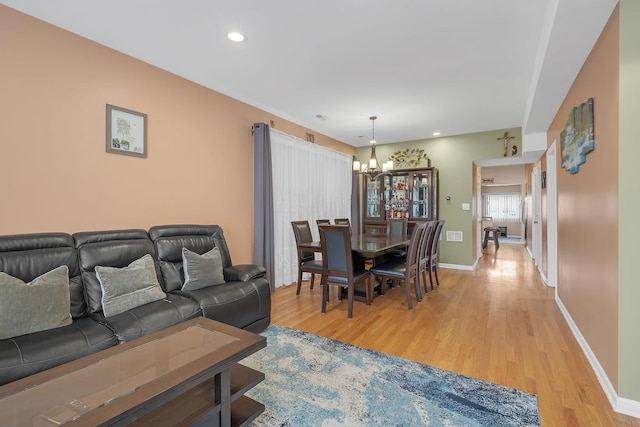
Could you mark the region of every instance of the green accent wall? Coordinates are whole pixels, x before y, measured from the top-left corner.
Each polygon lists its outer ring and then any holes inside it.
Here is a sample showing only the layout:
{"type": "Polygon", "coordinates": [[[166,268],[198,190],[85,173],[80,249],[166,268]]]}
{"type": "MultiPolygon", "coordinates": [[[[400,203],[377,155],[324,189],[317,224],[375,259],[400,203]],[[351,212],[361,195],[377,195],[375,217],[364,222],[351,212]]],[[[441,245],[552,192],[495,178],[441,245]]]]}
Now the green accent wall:
{"type": "MultiPolygon", "coordinates": [[[[503,142],[497,140],[507,132],[515,138],[509,142],[508,156],[511,156],[511,148],[514,144],[519,148],[516,157],[521,155],[522,136],[520,127],[483,132],[412,141],[375,145],[378,162],[385,162],[394,152],[408,148],[423,148],[431,161],[431,166],[439,169],[439,217],[446,221],[443,231],[443,237],[440,245],[439,262],[472,267],[475,262],[473,255],[472,210],[462,211],[462,203],[469,203],[472,207],[472,181],[473,161],[480,160],[503,158],[504,150],[503,142]],[[446,231],[463,231],[463,242],[446,242],[446,231]],[[451,197],[450,201],[445,200],[447,196],[451,197]]],[[[365,162],[370,158],[370,146],[356,148],[356,156],[361,162],[365,162]]]]}
{"type": "Polygon", "coordinates": [[[638,212],[640,212],[640,193],[637,188],[640,181],[640,169],[637,165],[640,158],[640,145],[638,141],[637,121],[640,116],[640,27],[640,2],[636,0],[620,0],[620,35],[619,116],[619,252],[619,310],[618,314],[619,362],[618,396],[640,402],[640,336],[638,330],[640,323],[640,286],[638,276],[638,246],[640,239],[638,223],[638,212]]]}

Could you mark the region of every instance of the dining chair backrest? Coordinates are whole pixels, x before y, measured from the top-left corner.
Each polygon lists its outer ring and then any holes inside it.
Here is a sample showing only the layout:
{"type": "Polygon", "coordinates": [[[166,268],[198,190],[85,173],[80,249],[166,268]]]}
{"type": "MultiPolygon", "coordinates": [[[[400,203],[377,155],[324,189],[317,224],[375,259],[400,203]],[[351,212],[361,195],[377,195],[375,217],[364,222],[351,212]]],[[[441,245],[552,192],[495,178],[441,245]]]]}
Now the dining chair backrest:
{"type": "Polygon", "coordinates": [[[324,272],[328,277],[329,281],[334,281],[348,283],[353,277],[353,265],[350,227],[343,225],[322,225],[319,227],[322,252],[323,268],[324,272]]]}
{"type": "Polygon", "coordinates": [[[426,221],[415,226],[412,233],[407,254],[407,269],[417,268],[417,264],[419,259],[419,247],[423,233],[427,226],[426,221]]]}
{"type": "Polygon", "coordinates": [[[330,220],[328,219],[317,219],[316,222],[317,226],[319,226],[323,224],[330,224],[330,220]]]}
{"type": "Polygon", "coordinates": [[[428,259],[430,254],[430,246],[437,227],[437,221],[428,221],[426,227],[421,240],[419,252],[419,255],[421,263],[428,259]]]}
{"type": "Polygon", "coordinates": [[[302,221],[293,221],[291,222],[297,247],[299,262],[310,260],[314,259],[314,253],[301,250],[300,248],[300,244],[309,243],[313,241],[311,230],[309,223],[306,219],[302,221]]]}
{"type": "Polygon", "coordinates": [[[407,218],[387,218],[387,234],[391,236],[404,236],[407,234],[408,220],[407,218]]]}
{"type": "MultiPolygon", "coordinates": [[[[429,266],[430,251],[431,243],[437,227],[437,221],[429,221],[423,233],[420,244],[419,255],[419,272],[422,276],[423,285],[425,292],[428,292],[427,285],[426,276],[429,266]]],[[[420,277],[417,278],[419,281],[420,277]]]]}
{"type": "Polygon", "coordinates": [[[350,219],[348,218],[338,218],[334,219],[334,224],[339,225],[346,225],[350,226],[350,219]]]}
{"type": "Polygon", "coordinates": [[[435,264],[437,261],[439,246],[440,237],[443,226],[444,226],[445,220],[438,220],[436,226],[431,242],[429,254],[431,265],[435,264]]]}

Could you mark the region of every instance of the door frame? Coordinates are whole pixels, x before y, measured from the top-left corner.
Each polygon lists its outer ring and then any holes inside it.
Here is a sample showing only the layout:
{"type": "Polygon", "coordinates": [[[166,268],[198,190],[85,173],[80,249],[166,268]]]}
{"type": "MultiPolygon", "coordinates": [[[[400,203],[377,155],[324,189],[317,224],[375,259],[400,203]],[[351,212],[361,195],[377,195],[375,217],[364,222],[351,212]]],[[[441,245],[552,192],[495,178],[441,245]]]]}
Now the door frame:
{"type": "Polygon", "coordinates": [[[531,177],[533,213],[532,222],[532,242],[533,258],[536,266],[541,273],[542,269],[542,252],[541,247],[542,243],[541,210],[541,199],[540,195],[541,191],[540,178],[541,161],[538,161],[532,170],[531,177]]]}
{"type": "Polygon", "coordinates": [[[558,264],[557,239],[557,181],[556,183],[557,173],[556,157],[557,155],[555,139],[548,150],[546,155],[547,167],[547,210],[546,214],[547,218],[547,271],[545,283],[551,287],[557,287],[558,264]]]}

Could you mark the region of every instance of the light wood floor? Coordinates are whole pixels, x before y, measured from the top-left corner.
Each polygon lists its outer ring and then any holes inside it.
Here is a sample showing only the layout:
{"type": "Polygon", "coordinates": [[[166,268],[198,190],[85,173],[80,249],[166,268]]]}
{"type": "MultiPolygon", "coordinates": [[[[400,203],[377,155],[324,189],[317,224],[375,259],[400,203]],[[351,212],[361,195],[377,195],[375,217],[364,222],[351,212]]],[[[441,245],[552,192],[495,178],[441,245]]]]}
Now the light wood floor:
{"type": "Polygon", "coordinates": [[[554,300],[554,290],[545,286],[523,245],[503,244],[496,253],[490,243],[474,272],[440,268],[440,287],[433,291],[411,311],[407,309],[404,287],[394,288],[374,300],[371,306],[355,301],[353,318],[348,321],[346,299],[340,302],[333,287],[326,315],[320,313],[321,291],[319,284],[311,291],[308,282],[304,282],[301,294],[296,297],[294,285],[278,288],[272,298],[272,323],[309,332],[532,393],[538,394],[541,426],[640,426],[640,420],[616,414],[612,409],[589,364],[572,334],[554,300]]]}

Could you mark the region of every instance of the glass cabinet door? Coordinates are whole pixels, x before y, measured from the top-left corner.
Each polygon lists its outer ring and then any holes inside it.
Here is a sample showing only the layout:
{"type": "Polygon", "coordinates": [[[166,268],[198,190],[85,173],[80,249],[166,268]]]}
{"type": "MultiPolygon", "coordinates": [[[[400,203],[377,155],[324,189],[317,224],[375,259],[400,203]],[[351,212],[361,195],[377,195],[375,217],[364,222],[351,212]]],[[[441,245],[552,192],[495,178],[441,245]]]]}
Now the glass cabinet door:
{"type": "Polygon", "coordinates": [[[416,173],[412,175],[411,215],[411,218],[422,219],[428,220],[432,219],[430,214],[431,210],[430,203],[430,190],[431,192],[430,184],[431,182],[429,173],[416,173]]]}
{"type": "Polygon", "coordinates": [[[410,191],[409,188],[409,174],[395,174],[393,175],[384,177],[384,183],[385,189],[383,195],[383,199],[386,219],[391,217],[400,218],[407,217],[408,215],[410,191]]]}
{"type": "Polygon", "coordinates": [[[377,179],[373,181],[367,179],[366,184],[366,189],[367,193],[366,197],[367,202],[366,211],[366,216],[370,218],[381,218],[380,205],[381,196],[380,191],[380,181],[381,180],[377,179]]]}

